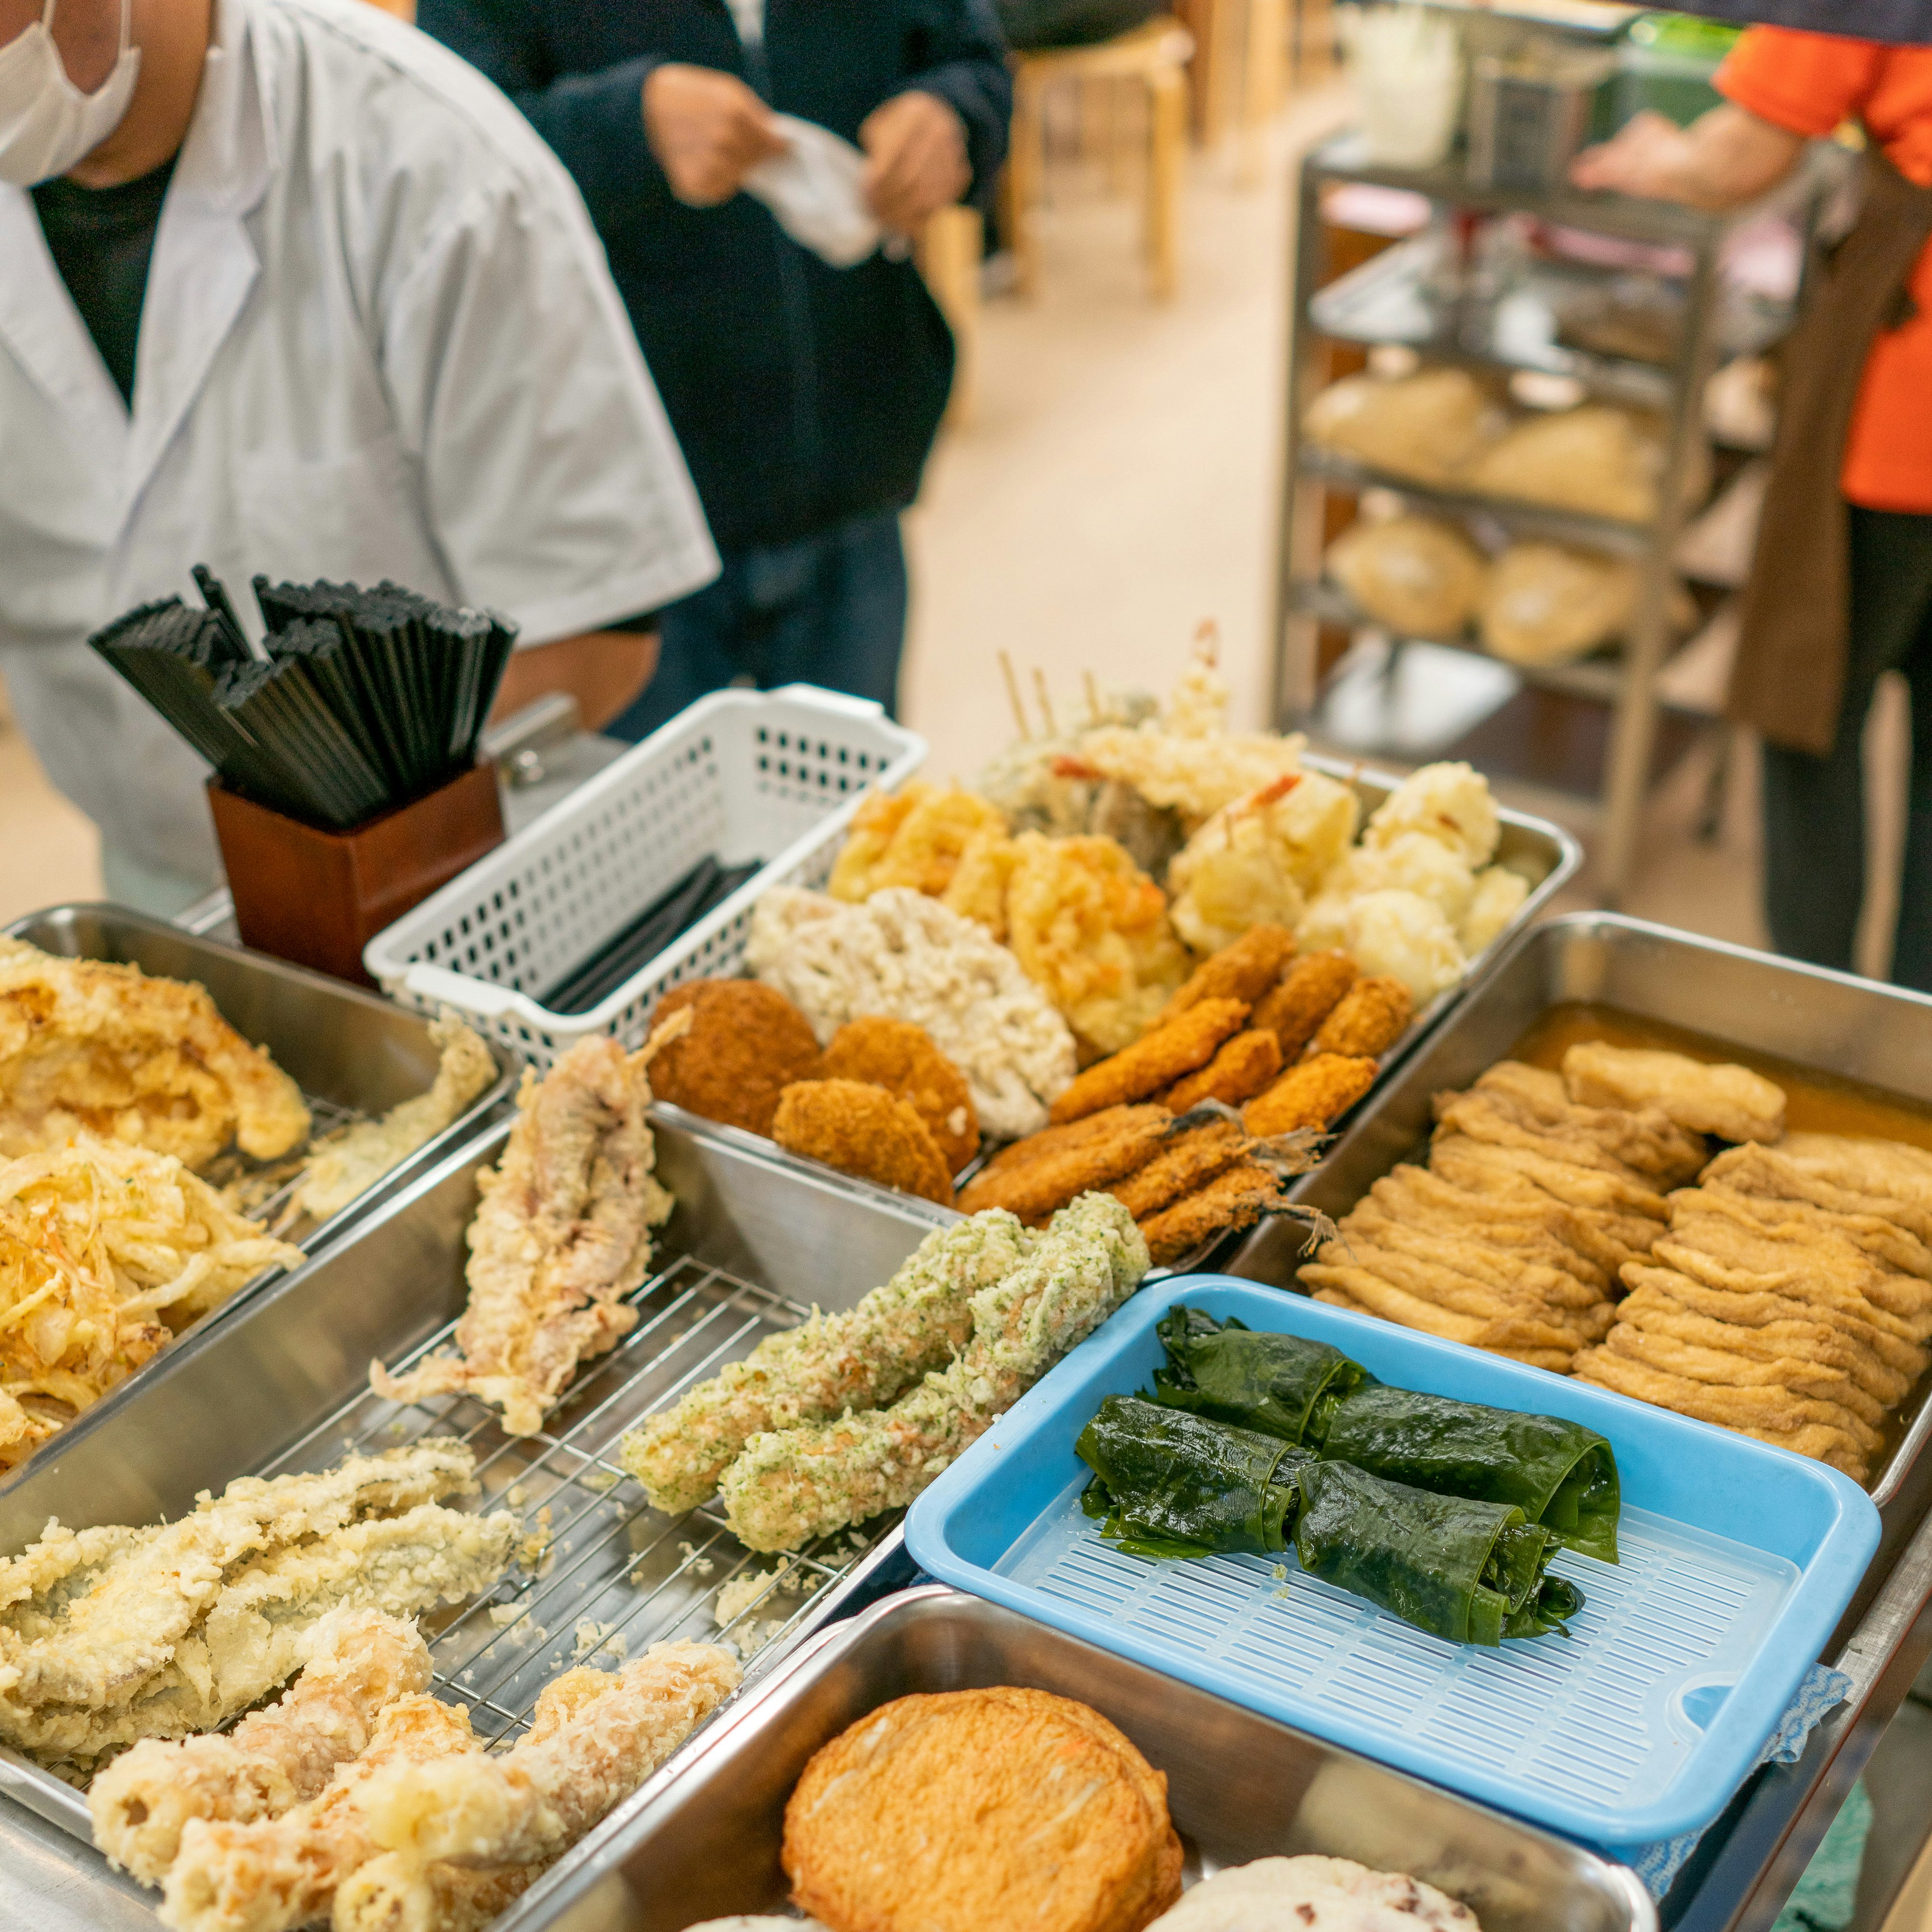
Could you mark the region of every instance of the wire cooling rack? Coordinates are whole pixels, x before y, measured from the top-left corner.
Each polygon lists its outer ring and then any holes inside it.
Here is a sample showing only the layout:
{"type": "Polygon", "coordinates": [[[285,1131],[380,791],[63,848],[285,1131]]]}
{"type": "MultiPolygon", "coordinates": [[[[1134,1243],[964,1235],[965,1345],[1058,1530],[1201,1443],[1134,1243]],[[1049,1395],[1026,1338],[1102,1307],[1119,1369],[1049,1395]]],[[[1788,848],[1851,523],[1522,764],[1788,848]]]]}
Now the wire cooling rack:
{"type": "MultiPolygon", "coordinates": [[[[351,1400],[257,1475],[326,1469],[350,1450],[374,1454],[431,1437],[458,1438],[472,1448],[483,1494],[478,1508],[516,1511],[525,1532],[512,1569],[488,1596],[424,1620],[437,1694],[469,1707],[477,1736],[488,1744],[512,1743],[527,1727],[538,1693],[562,1671],[579,1665],[612,1669],[656,1642],[677,1637],[729,1642],[746,1659],[762,1651],[770,1660],[810,1622],[821,1592],[846,1576],[892,1531],[897,1513],[820,1540],[795,1556],[758,1558],[740,1543],[712,1504],[673,1517],[652,1508],[616,1458],[619,1437],[772,1335],[807,1318],[804,1306],[688,1256],[676,1257],[628,1298],[640,1320],[617,1348],[585,1366],[541,1434],[506,1436],[494,1410],[465,1395],[400,1405],[367,1392],[351,1400]]],[[[454,1323],[403,1360],[405,1368],[449,1340],[454,1323]]]]}

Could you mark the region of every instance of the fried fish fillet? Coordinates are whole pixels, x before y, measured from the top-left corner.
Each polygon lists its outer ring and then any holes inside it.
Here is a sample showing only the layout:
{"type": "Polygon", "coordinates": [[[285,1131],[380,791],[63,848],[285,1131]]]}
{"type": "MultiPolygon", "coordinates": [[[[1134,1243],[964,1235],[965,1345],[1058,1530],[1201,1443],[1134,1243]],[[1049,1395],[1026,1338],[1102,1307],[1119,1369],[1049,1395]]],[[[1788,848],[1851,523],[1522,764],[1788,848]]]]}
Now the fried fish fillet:
{"type": "Polygon", "coordinates": [[[1152,1102],[1109,1108],[1060,1126],[1049,1126],[995,1151],[980,1168],[976,1179],[1006,1174],[1033,1160],[1083,1146],[1127,1127],[1154,1124],[1165,1128],[1172,1111],[1152,1102]]]}
{"type": "Polygon", "coordinates": [[[469,1304],[455,1330],[455,1352],[430,1357],[400,1377],[372,1361],[370,1382],[378,1395],[412,1403],[441,1394],[466,1394],[502,1408],[503,1429],[514,1436],[535,1433],[582,1360],[606,1352],[636,1324],[638,1314],[623,1299],[646,1279],[654,1228],[668,1217],[674,1203],[653,1175],[655,1149],[647,1118],[650,1048],[628,1055],[615,1040],[597,1036],[581,1040],[561,1056],[541,1083],[526,1072],[516,1120],[497,1166],[478,1174],[482,1202],[470,1232],[469,1304]]]}
{"type": "Polygon", "coordinates": [[[915,1107],[882,1088],[850,1079],[829,1078],[790,1085],[781,1094],[772,1126],[772,1137],[782,1148],[885,1188],[916,1196],[949,1207],[953,1204],[950,1169],[926,1123],[915,1107]]]}
{"type": "Polygon", "coordinates": [[[982,1172],[962,1192],[958,1205],[971,1213],[1004,1207],[1028,1226],[1037,1225],[1084,1193],[1107,1188],[1148,1164],[1162,1148],[1172,1126],[1172,1118],[1164,1108],[1122,1107],[1105,1110],[1118,1123],[1112,1131],[1061,1144],[1023,1162],[982,1172]]]}
{"type": "Polygon", "coordinates": [[[1359,979],[1324,1018],[1310,1043],[1310,1053],[1378,1058],[1400,1040],[1414,1011],[1413,996],[1403,981],[1385,974],[1359,979]]]}
{"type": "Polygon", "coordinates": [[[1114,1106],[1143,1100],[1210,1061],[1222,1042],[1240,1030],[1249,1010],[1244,1002],[1213,997],[1193,1004],[1174,1018],[1143,1034],[1131,1045],[1080,1072],[1054,1101],[1049,1112],[1052,1124],[1063,1124],[1114,1106]]]}
{"type": "Polygon", "coordinates": [[[21,941],[0,936],[0,1154],[20,1154],[61,1144],[80,1129],[175,1157],[191,1168],[204,1167],[232,1142],[255,1159],[275,1160],[296,1148],[310,1131],[310,1112],[295,1082],[227,1024],[202,986],[147,976],[133,966],[54,957],[21,941]]]}
{"type": "Polygon", "coordinates": [[[1038,1690],[996,1688],[903,1697],[879,1707],[820,1750],[807,1766],[787,1805],[782,1858],[798,1904],[825,1923],[880,1932],[926,1932],[933,1927],[1026,1926],[1030,1932],[1138,1932],[1180,1897],[1183,1850],[1167,1810],[1166,1783],[1122,1734],[1091,1708],[1038,1690]]]}
{"type": "Polygon", "coordinates": [[[1216,1121],[1170,1138],[1153,1161],[1107,1190],[1141,1222],[1245,1160],[1251,1142],[1244,1132],[1232,1122],[1216,1121]]]}
{"type": "Polygon", "coordinates": [[[1295,944],[1292,933],[1282,926],[1262,921],[1249,928],[1239,939],[1207,958],[1174,995],[1156,1019],[1156,1025],[1162,1025],[1205,998],[1232,998],[1252,1006],[1276,986],[1294,955],[1295,944]]]}
{"type": "Polygon", "coordinates": [[[1285,1064],[1294,1061],[1360,976],[1360,969],[1346,953],[1331,950],[1310,952],[1293,961],[1276,986],[1255,1004],[1249,1024],[1276,1033],[1285,1064]]]}
{"type": "Polygon", "coordinates": [[[1109,1195],[1087,1194],[1060,1212],[1018,1267],[972,1298],[973,1335],[962,1354],[887,1408],[847,1414],[835,1422],[755,1436],[719,1480],[729,1526],[748,1548],[760,1552],[800,1548],[815,1538],[909,1503],[1069,1348],[1081,1340],[1136,1288],[1150,1264],[1145,1243],[1125,1209],[1109,1195]]]}
{"type": "Polygon", "coordinates": [[[1602,1042],[1586,1042],[1571,1046],[1563,1056],[1562,1075],[1571,1099],[1582,1105],[1638,1108],[1654,1106],[1690,1132],[1711,1134],[1732,1142],[1775,1142],[1784,1132],[1786,1096],[1775,1084],[1742,1066],[1705,1064],[1674,1052],[1618,1048],[1602,1042]]]}
{"type": "Polygon", "coordinates": [[[377,1714],[401,1696],[427,1690],[431,1678],[428,1648],[415,1624],[373,1610],[344,1606],[314,1626],[303,1671],[278,1702],[246,1718],[231,1732],[166,1742],[150,1739],[137,1742],[95,1777],[88,1793],[94,1843],[112,1863],[148,1886],[160,1884],[178,1850],[182,1830],[190,1818],[248,1820],[278,1816],[326,1790],[338,1765],[358,1756],[369,1744],[377,1714]]]}
{"type": "Polygon", "coordinates": [[[1161,1102],[1178,1115],[1210,1099],[1236,1107],[1265,1090],[1279,1076],[1282,1063],[1277,1036],[1268,1029],[1251,1028],[1236,1034],[1224,1042],[1207,1065],[1181,1078],[1160,1096],[1161,1102]]]}
{"type": "Polygon", "coordinates": [[[1010,1214],[994,1210],[928,1234],[890,1280],[843,1314],[815,1314],[798,1327],[765,1339],[742,1363],[734,1364],[621,1439],[622,1465],[643,1484],[652,1507],[679,1515],[713,1494],[719,1477],[754,1436],[886,1405],[964,1346],[972,1331],[972,1297],[1002,1280],[1026,1256],[1035,1238],[1010,1214]]]}
{"type": "Polygon", "coordinates": [[[1281,1204],[1283,1197],[1281,1178],[1269,1168],[1245,1159],[1138,1223],[1154,1266],[1170,1266],[1182,1261],[1210,1238],[1252,1226],[1265,1212],[1281,1204]]]}
{"type": "Polygon", "coordinates": [[[1274,1084],[1246,1105],[1242,1118],[1250,1132],[1264,1136],[1286,1133],[1301,1128],[1326,1128],[1370,1091],[1380,1070],[1374,1058],[1322,1054],[1290,1067],[1274,1084]]]}
{"type": "MultiPolygon", "coordinates": [[[[549,1690],[570,1705],[568,1715],[501,1755],[470,1754],[383,1768],[357,1785],[353,1798],[374,1844],[414,1870],[439,1861],[482,1871],[547,1862],[569,1847],[671,1754],[737,1686],[742,1674],[735,1655],[718,1646],[680,1641],[658,1643],[614,1673],[592,1670],[573,1671],[549,1690]]],[[[381,1928],[383,1920],[337,1901],[337,1932],[381,1928]]]]}

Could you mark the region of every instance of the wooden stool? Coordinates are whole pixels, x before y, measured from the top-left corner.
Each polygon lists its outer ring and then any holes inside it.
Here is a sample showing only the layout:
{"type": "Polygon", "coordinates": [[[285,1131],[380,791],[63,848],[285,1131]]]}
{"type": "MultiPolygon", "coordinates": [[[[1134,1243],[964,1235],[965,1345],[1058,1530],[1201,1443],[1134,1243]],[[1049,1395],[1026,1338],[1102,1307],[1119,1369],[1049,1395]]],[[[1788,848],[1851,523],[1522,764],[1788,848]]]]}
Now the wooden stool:
{"type": "Polygon", "coordinates": [[[1015,107],[1006,187],[1007,228],[1016,253],[1018,292],[1030,297],[1039,287],[1039,260],[1031,215],[1040,198],[1045,166],[1045,97],[1052,84],[1062,81],[1131,82],[1145,87],[1149,102],[1144,244],[1153,293],[1160,300],[1171,298],[1178,286],[1178,224],[1185,154],[1187,101],[1186,67],[1194,50],[1192,38],[1175,19],[1162,16],[1113,40],[1090,46],[1042,50],[1015,56],[1015,107]]]}
{"type": "Polygon", "coordinates": [[[962,206],[940,209],[930,218],[920,237],[916,251],[918,266],[934,299],[950,326],[956,343],[956,363],[952,386],[944,420],[947,427],[964,428],[972,422],[976,405],[980,314],[980,275],[984,248],[983,220],[977,209],[962,206]]]}
{"type": "Polygon", "coordinates": [[[1203,147],[1218,150],[1232,126],[1239,130],[1239,178],[1244,186],[1258,182],[1265,162],[1267,129],[1282,106],[1286,80],[1288,26],[1286,0],[1185,0],[1185,16],[1200,50],[1192,69],[1196,122],[1203,147]]]}

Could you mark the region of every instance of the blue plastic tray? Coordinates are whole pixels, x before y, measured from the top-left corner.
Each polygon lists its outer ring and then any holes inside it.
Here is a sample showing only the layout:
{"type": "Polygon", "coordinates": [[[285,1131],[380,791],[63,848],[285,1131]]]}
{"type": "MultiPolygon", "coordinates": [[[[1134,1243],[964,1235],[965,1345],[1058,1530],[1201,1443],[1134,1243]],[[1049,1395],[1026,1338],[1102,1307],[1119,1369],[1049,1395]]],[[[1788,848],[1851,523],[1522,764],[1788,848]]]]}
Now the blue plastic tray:
{"type": "Polygon", "coordinates": [[[1826,1466],[1616,1394],[1336,1308],[1220,1276],[1198,1276],[1144,1290],[1053,1371],[915,1503],[906,1526],[910,1552],[933,1576],[1342,1745],[1597,1845],[1630,1849],[1703,1827],[1746,1777],[1854,1592],[1880,1539],[1880,1514],[1862,1489],[1826,1466]],[[1182,1300],[1252,1327],[1329,1341],[1390,1384],[1580,1420],[1607,1436],[1616,1450],[1624,1502],[1617,1567],[1563,1551],[1552,1567],[1581,1584],[1588,1601],[1570,1633],[1484,1651],[1438,1640],[1300,1571],[1293,1555],[1156,1562],[1126,1556],[1101,1539],[1077,1502],[1089,1476],[1072,1444],[1104,1395],[1145,1389],[1163,1356],[1154,1324],[1182,1300]]]}

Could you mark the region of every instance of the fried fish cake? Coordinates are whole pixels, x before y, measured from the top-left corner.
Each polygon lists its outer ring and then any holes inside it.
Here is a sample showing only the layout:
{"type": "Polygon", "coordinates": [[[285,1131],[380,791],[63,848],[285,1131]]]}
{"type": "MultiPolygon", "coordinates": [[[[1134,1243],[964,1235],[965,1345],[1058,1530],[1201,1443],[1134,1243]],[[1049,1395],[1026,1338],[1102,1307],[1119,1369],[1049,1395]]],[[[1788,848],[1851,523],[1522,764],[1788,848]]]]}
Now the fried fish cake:
{"type": "Polygon", "coordinates": [[[1024,1926],[1029,1932],[1138,1932],[1179,1898],[1183,1853],[1166,1808],[1166,1782],[1114,1726],[1089,1708],[1038,1690],[997,1688],[902,1697],[882,1706],[822,1748],[808,1764],[786,1807],[782,1859],[798,1906],[838,1932],[982,1932],[992,1927],[1024,1926]]]}
{"type": "Polygon", "coordinates": [[[1210,1099],[1236,1106],[1265,1090],[1280,1074],[1282,1063],[1276,1036],[1270,1030],[1256,1028],[1236,1034],[1224,1043],[1207,1065],[1178,1081],[1161,1096],[1162,1103],[1178,1115],[1210,1099]]]}
{"type": "Polygon", "coordinates": [[[1296,945],[1292,934],[1284,926],[1265,922],[1252,926],[1237,940],[1208,958],[1172,998],[1155,1023],[1162,1025],[1205,998],[1233,998],[1252,1006],[1276,986],[1294,956],[1296,945]]]}
{"type": "Polygon", "coordinates": [[[1287,1132],[1299,1128],[1324,1128],[1360,1100],[1372,1086],[1379,1068],[1375,1059],[1323,1054],[1293,1066],[1263,1094],[1249,1102],[1243,1114],[1249,1132],[1263,1137],[1287,1132]]]}
{"type": "Polygon", "coordinates": [[[654,1028],[687,1007],[693,1021],[688,1032],[661,1047],[650,1067],[651,1084],[656,1096],[710,1119],[770,1137],[780,1093],[788,1084],[818,1078],[821,1054],[810,1024],[792,1002],[776,988],[754,980],[707,980],[688,982],[668,992],[652,1016],[654,1028]]]}
{"type": "Polygon", "coordinates": [[[1378,1058],[1396,1043],[1407,1028],[1414,1010],[1414,999],[1406,984],[1390,975],[1376,975],[1358,980],[1324,1020],[1310,1046],[1311,1054],[1331,1053],[1346,1056],[1378,1058]]]}
{"type": "Polygon", "coordinates": [[[1049,1118],[1054,1124],[1067,1124],[1106,1108],[1145,1099],[1211,1060],[1222,1042],[1240,1030],[1249,1011],[1245,1002],[1217,998],[1200,1000],[1174,1018],[1148,1032],[1134,1043],[1082,1072],[1052,1103],[1049,1118]]]}
{"type": "Polygon", "coordinates": [[[952,1204],[952,1178],[938,1146],[916,1109],[880,1088],[842,1078],[794,1083],[779,1095],[771,1136],[786,1150],[821,1162],[849,1174],[950,1206],[952,1204]]]}
{"type": "Polygon", "coordinates": [[[840,1028],[826,1048],[823,1070],[825,1078],[854,1080],[881,1088],[910,1105],[925,1121],[947,1166],[949,1174],[958,1172],[978,1150],[979,1124],[968,1083],[958,1068],[942,1053],[924,1029],[908,1021],[870,1015],[850,1021],[840,1028]]]}
{"type": "Polygon", "coordinates": [[[1306,954],[1292,962],[1279,984],[1255,1004],[1248,1024],[1276,1033],[1285,1063],[1294,1060],[1360,976],[1359,968],[1348,955],[1335,950],[1306,954]]]}

